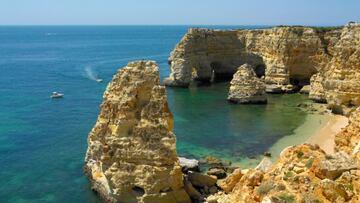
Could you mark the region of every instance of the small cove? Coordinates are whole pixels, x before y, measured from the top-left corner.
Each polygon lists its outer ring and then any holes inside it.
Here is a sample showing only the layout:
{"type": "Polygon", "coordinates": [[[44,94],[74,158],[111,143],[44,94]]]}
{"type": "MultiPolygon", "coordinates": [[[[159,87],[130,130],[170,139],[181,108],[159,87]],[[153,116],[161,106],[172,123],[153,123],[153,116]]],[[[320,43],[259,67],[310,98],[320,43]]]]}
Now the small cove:
{"type": "Polygon", "coordinates": [[[275,158],[284,147],[305,142],[312,134],[312,132],[321,127],[327,120],[327,115],[310,114],[297,107],[298,104],[308,102],[307,95],[295,94],[288,94],[280,95],[268,94],[269,103],[266,105],[238,105],[230,104],[226,100],[229,83],[218,83],[214,85],[197,87],[193,86],[188,89],[178,88],[168,88],[168,96],[170,107],[174,113],[175,127],[174,131],[177,136],[177,149],[180,156],[200,159],[209,155],[229,160],[243,167],[247,167],[256,165],[264,152],[271,152],[275,158]]]}

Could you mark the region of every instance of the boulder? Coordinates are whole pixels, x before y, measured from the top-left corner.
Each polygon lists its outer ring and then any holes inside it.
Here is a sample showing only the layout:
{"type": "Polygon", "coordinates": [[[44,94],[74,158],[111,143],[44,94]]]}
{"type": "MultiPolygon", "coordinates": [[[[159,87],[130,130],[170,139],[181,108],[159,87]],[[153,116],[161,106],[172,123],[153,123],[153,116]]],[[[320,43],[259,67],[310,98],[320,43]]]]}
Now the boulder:
{"type": "Polygon", "coordinates": [[[183,172],[191,171],[195,171],[199,172],[200,171],[199,166],[199,161],[195,159],[188,159],[183,157],[179,157],[179,161],[180,165],[182,168],[183,172]]]}
{"type": "Polygon", "coordinates": [[[245,65],[240,66],[238,70],[235,74],[230,84],[231,84],[228,97],[228,101],[235,103],[246,104],[252,104],[250,103],[258,104],[262,104],[267,103],[267,97],[265,91],[266,87],[264,81],[258,78],[256,75],[253,67],[247,64],[243,64],[245,65]]]}
{"type": "Polygon", "coordinates": [[[224,181],[222,181],[218,184],[220,188],[226,192],[227,193],[231,192],[235,186],[240,180],[243,175],[243,172],[242,174],[241,169],[235,169],[233,173],[228,176],[224,181]]]}
{"type": "Polygon", "coordinates": [[[319,178],[323,179],[328,178],[326,179],[334,180],[341,176],[344,172],[352,170],[358,168],[356,163],[354,159],[353,159],[347,154],[343,152],[339,152],[332,155],[327,155],[325,160],[320,161],[320,162],[316,170],[316,174],[319,178]]]}
{"type": "Polygon", "coordinates": [[[185,181],[184,183],[185,189],[187,193],[191,198],[191,199],[201,201],[202,197],[199,191],[196,190],[193,186],[190,181],[186,180],[185,181]]]}
{"type": "Polygon", "coordinates": [[[282,85],[270,84],[266,84],[266,90],[265,88],[266,93],[277,94],[283,93],[283,87],[282,85]]]}
{"type": "Polygon", "coordinates": [[[306,85],[304,86],[300,89],[300,93],[303,94],[309,94],[310,92],[310,85],[306,85]]]}
{"type": "Polygon", "coordinates": [[[211,176],[203,174],[196,172],[189,172],[188,176],[188,180],[192,183],[192,185],[199,187],[206,187],[204,186],[210,187],[215,185],[217,181],[217,180],[216,176],[211,176]]]}
{"type": "Polygon", "coordinates": [[[273,164],[271,160],[269,158],[265,157],[258,165],[258,166],[254,169],[259,170],[263,172],[266,172],[271,168],[273,164]]]}
{"type": "Polygon", "coordinates": [[[207,174],[210,175],[216,176],[218,179],[222,179],[226,177],[227,175],[225,170],[221,168],[212,168],[208,170],[207,174]]]}

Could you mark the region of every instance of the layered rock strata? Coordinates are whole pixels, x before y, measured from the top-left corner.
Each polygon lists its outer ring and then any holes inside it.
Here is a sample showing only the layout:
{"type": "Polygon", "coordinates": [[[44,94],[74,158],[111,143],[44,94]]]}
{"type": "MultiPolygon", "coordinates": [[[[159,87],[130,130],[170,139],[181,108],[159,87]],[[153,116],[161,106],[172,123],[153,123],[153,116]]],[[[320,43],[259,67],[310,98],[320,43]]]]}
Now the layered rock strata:
{"type": "Polygon", "coordinates": [[[347,24],[342,31],[340,39],[336,44],[334,48],[333,58],[326,68],[323,74],[324,79],[323,84],[325,92],[325,96],[330,108],[334,110],[337,113],[348,114],[356,108],[354,107],[360,106],[360,24],[356,23],[347,24]]]}
{"type": "Polygon", "coordinates": [[[104,98],[97,121],[88,138],[88,148],[85,161],[85,171],[91,181],[93,189],[109,202],[191,202],[184,189],[183,177],[176,151],[176,139],[173,133],[173,117],[168,107],[165,91],[165,87],[159,85],[160,81],[157,63],[150,61],[137,61],[129,64],[118,71],[108,86],[104,94],[104,98]]]}
{"type": "Polygon", "coordinates": [[[164,80],[165,85],[187,87],[193,80],[208,81],[227,78],[230,80],[236,72],[238,67],[246,63],[252,65],[258,77],[265,76],[266,92],[275,93],[293,92],[310,83],[310,98],[318,102],[328,103],[333,112],[347,115],[360,105],[360,23],[350,23],[343,27],[329,29],[325,28],[295,27],[277,27],[265,29],[245,30],[228,30],[190,29],[171,53],[169,60],[171,67],[171,75],[164,80]]]}
{"type": "Polygon", "coordinates": [[[265,82],[258,78],[255,73],[253,67],[247,64],[245,64],[238,68],[238,71],[234,75],[233,79],[232,79],[228,97],[228,101],[235,103],[247,104],[252,103],[267,103],[267,99],[265,90],[266,90],[265,82]]]}
{"type": "Polygon", "coordinates": [[[169,78],[165,79],[165,84],[171,86],[188,86],[190,82],[194,79],[202,81],[208,81],[215,76],[215,78],[231,77],[236,71],[238,67],[246,63],[255,67],[255,72],[259,77],[264,76],[267,84],[284,85],[294,84],[297,85],[307,84],[311,76],[315,73],[324,68],[330,59],[333,51],[333,47],[340,35],[340,29],[329,30],[331,31],[304,27],[273,27],[275,28],[250,30],[228,30],[192,29],[186,34],[173,51],[169,59],[171,66],[171,73],[169,78]]]}

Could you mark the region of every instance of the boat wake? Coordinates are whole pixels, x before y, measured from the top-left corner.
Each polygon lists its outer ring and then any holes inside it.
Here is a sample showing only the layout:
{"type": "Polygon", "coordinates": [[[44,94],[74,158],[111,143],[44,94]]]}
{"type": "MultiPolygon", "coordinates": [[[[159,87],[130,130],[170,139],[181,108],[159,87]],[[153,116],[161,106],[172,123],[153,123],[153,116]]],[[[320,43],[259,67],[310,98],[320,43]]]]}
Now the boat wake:
{"type": "Polygon", "coordinates": [[[102,78],[101,80],[98,76],[98,73],[96,71],[92,66],[88,65],[86,67],[85,65],[84,72],[84,76],[89,79],[97,82],[102,82],[102,78]]]}

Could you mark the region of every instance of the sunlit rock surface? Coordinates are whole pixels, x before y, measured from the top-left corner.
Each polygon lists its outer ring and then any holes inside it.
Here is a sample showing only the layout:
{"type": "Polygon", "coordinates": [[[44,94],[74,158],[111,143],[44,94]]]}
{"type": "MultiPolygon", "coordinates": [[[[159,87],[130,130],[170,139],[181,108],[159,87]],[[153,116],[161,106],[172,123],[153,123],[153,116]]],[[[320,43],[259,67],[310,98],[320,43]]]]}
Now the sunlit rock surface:
{"type": "Polygon", "coordinates": [[[106,90],[98,119],[88,138],[88,148],[85,161],[86,161],[85,170],[91,181],[93,189],[109,202],[190,202],[189,197],[183,188],[183,177],[176,151],[176,140],[173,131],[173,117],[169,109],[165,92],[165,87],[159,85],[160,81],[157,63],[150,61],[139,61],[128,64],[125,68],[120,69],[108,86],[106,90]]]}

